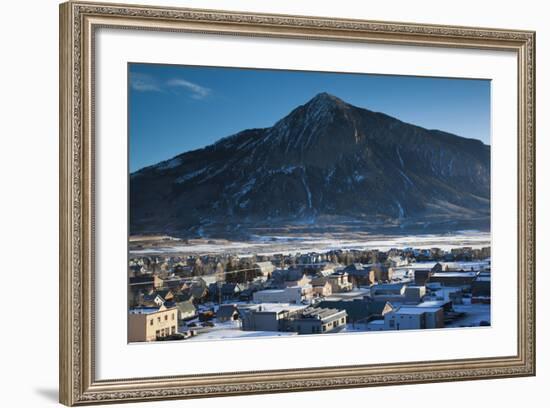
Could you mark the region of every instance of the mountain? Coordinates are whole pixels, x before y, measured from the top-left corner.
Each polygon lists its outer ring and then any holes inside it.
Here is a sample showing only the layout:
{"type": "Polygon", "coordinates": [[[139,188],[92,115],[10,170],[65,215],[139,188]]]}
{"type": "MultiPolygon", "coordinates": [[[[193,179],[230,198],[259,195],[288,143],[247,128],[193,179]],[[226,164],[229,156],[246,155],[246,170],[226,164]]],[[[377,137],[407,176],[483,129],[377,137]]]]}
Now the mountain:
{"type": "Polygon", "coordinates": [[[384,227],[433,229],[488,228],[490,212],[490,147],[478,140],[465,138],[438,130],[428,130],[399,120],[390,116],[351,105],[330,94],[321,93],[268,128],[245,130],[199,150],[190,151],[130,174],[130,233],[170,233],[183,236],[214,235],[229,232],[253,231],[257,228],[296,225],[355,225],[375,229],[384,227]]]}

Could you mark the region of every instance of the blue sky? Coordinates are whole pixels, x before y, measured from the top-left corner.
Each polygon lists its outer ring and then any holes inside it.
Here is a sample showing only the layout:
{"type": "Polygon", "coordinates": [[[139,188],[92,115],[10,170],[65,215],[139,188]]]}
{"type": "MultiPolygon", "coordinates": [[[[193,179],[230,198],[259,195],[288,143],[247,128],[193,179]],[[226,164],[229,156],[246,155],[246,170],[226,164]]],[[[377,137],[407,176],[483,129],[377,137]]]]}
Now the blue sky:
{"type": "Polygon", "coordinates": [[[490,145],[490,80],[457,79],[336,73],[182,66],[132,63],[129,67],[129,156],[131,172],[170,158],[183,152],[200,148],[245,129],[269,127],[299,105],[303,104],[320,92],[328,92],[354,105],[387,114],[407,122],[430,129],[439,129],[465,137],[479,139],[490,145]]]}

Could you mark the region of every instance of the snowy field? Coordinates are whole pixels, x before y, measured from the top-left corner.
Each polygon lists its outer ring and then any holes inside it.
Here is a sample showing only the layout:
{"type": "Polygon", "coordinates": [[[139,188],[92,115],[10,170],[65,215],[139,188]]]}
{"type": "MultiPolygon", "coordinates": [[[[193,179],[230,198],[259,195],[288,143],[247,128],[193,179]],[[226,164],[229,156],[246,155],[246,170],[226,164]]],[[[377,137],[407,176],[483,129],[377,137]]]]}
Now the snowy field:
{"type": "Polygon", "coordinates": [[[464,327],[479,326],[480,321],[491,322],[491,306],[488,304],[468,304],[470,303],[462,305],[453,305],[454,311],[459,312],[464,312],[465,316],[456,320],[449,324],[445,324],[445,328],[460,327],[464,327]]]}
{"type": "Polygon", "coordinates": [[[183,244],[177,241],[163,242],[157,246],[137,249],[130,247],[130,254],[135,256],[156,254],[163,255],[208,254],[232,254],[241,256],[306,253],[314,252],[325,253],[334,250],[364,250],[375,249],[386,251],[395,248],[401,249],[406,248],[425,249],[437,247],[446,250],[468,246],[474,248],[479,248],[490,246],[490,232],[464,231],[450,234],[435,234],[400,236],[388,236],[374,235],[370,237],[354,238],[350,239],[321,236],[315,237],[285,236],[256,236],[252,241],[201,240],[188,244],[183,244]]]}

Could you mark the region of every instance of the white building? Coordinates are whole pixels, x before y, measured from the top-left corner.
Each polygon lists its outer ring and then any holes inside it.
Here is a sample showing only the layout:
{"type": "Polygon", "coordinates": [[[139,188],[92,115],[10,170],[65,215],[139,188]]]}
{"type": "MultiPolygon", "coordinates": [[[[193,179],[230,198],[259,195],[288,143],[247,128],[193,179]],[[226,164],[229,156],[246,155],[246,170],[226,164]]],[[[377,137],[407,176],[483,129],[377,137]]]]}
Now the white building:
{"type": "Polygon", "coordinates": [[[384,317],[384,330],[412,330],[436,328],[440,328],[444,326],[444,312],[442,307],[420,307],[408,306],[406,307],[400,307],[388,313],[384,317]]]}
{"type": "Polygon", "coordinates": [[[260,303],[301,303],[302,301],[311,299],[313,295],[313,289],[311,285],[304,286],[294,286],[281,289],[271,289],[258,291],[253,294],[253,301],[260,303]]]}

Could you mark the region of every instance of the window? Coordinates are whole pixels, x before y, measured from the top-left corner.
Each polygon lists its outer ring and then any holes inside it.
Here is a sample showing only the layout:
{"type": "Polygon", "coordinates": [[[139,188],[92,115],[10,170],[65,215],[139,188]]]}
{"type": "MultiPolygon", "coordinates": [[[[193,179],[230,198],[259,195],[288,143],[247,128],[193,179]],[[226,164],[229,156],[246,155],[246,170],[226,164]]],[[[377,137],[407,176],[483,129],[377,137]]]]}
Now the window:
{"type": "Polygon", "coordinates": [[[172,326],[171,329],[171,334],[175,334],[176,330],[175,326],[172,326]]]}
{"type": "Polygon", "coordinates": [[[389,326],[390,328],[394,328],[395,326],[395,320],[391,319],[389,322],[389,326]]]}
{"type": "Polygon", "coordinates": [[[161,321],[161,317],[159,317],[161,316],[157,317],[158,322],[160,323],[161,321]]]}
{"type": "Polygon", "coordinates": [[[156,332],[156,336],[157,338],[160,337],[160,330],[157,330],[156,332]]]}
{"type": "Polygon", "coordinates": [[[171,316],[172,320],[175,320],[175,315],[173,312],[171,316]]]}
{"type": "Polygon", "coordinates": [[[154,319],[150,319],[150,325],[152,326],[154,323],[154,319]]]}
{"type": "Polygon", "coordinates": [[[165,317],[165,321],[169,320],[168,319],[168,315],[163,316],[165,317]]]}

